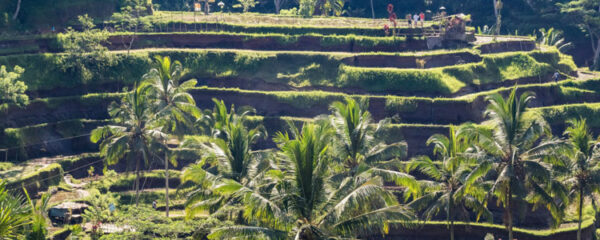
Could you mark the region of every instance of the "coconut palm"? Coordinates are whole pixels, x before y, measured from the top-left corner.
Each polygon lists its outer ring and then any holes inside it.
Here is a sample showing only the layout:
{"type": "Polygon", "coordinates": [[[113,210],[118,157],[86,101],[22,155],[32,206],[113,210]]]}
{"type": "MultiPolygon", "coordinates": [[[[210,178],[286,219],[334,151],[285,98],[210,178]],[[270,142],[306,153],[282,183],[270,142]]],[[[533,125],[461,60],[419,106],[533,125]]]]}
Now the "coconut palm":
{"type": "MultiPolygon", "coordinates": [[[[183,69],[181,63],[177,61],[172,62],[169,56],[163,57],[157,55],[155,58],[155,67],[143,76],[144,82],[143,84],[148,86],[149,90],[149,97],[153,100],[156,113],[156,117],[163,119],[163,132],[168,134],[183,135],[186,126],[193,126],[193,119],[201,117],[201,112],[196,106],[195,100],[187,91],[198,83],[193,79],[180,83],[183,69]]],[[[168,170],[169,164],[167,137],[164,142],[165,150],[164,162],[165,170],[165,184],[166,216],[169,217],[169,172],[168,170]]],[[[177,165],[176,158],[171,158],[172,164],[177,165]]]]}
{"type": "Polygon", "coordinates": [[[136,193],[136,207],[139,203],[140,179],[142,160],[147,167],[150,158],[152,145],[159,147],[167,136],[161,130],[158,120],[152,110],[152,106],[147,97],[147,93],[148,87],[140,86],[135,85],[133,91],[127,93],[122,100],[120,105],[113,102],[109,107],[109,113],[114,123],[94,129],[91,134],[90,140],[95,143],[100,142],[100,153],[105,159],[105,168],[109,165],[113,165],[117,163],[122,159],[126,159],[128,164],[134,164],[136,177],[134,186],[136,193]]]}
{"type": "Polygon", "coordinates": [[[251,129],[246,128],[246,115],[231,114],[226,125],[218,127],[221,138],[216,137],[211,139],[196,137],[186,139],[181,145],[184,148],[200,149],[203,153],[202,159],[196,164],[185,170],[182,176],[183,181],[191,181],[198,185],[198,188],[191,192],[186,203],[186,213],[189,218],[202,211],[212,210],[217,214],[221,214],[225,211],[232,211],[241,212],[239,194],[215,191],[226,183],[232,182],[251,189],[255,187],[256,181],[270,165],[267,157],[269,152],[252,150],[250,146],[266,133],[261,126],[251,129]]]}
{"type": "Polygon", "coordinates": [[[0,179],[0,240],[11,239],[18,239],[22,237],[23,228],[28,225],[31,221],[29,214],[31,210],[25,199],[21,196],[11,194],[6,187],[6,182],[0,179]]]}
{"type": "Polygon", "coordinates": [[[255,113],[255,109],[247,106],[244,106],[236,110],[235,105],[232,104],[229,110],[224,102],[215,98],[212,99],[215,105],[212,111],[210,110],[206,110],[201,118],[196,121],[195,126],[199,129],[202,134],[208,135],[213,137],[225,139],[226,137],[226,128],[233,122],[235,118],[246,119],[246,116],[255,113]]]}
{"type": "Polygon", "coordinates": [[[480,130],[479,145],[488,155],[488,160],[493,163],[493,167],[497,176],[492,187],[491,192],[503,206],[508,235],[508,239],[513,240],[513,216],[512,211],[516,199],[526,199],[533,203],[534,207],[546,206],[557,220],[561,215],[561,209],[553,198],[551,193],[560,191],[560,184],[553,178],[550,164],[544,161],[567,145],[562,140],[551,139],[550,129],[544,119],[533,114],[526,118],[527,105],[534,97],[533,93],[527,91],[518,97],[514,88],[506,100],[499,94],[492,95],[487,98],[489,102],[485,114],[491,124],[491,130],[480,130]]]}
{"type": "Polygon", "coordinates": [[[368,111],[368,103],[365,99],[359,102],[351,98],[346,98],[344,102],[334,102],[331,106],[332,114],[329,119],[331,124],[335,130],[334,144],[333,145],[335,154],[343,164],[346,169],[342,174],[348,176],[352,176],[377,175],[381,176],[387,181],[393,181],[397,184],[402,185],[414,190],[418,188],[416,182],[413,177],[407,174],[394,170],[398,164],[398,159],[406,156],[407,146],[405,142],[398,142],[387,144],[383,139],[382,133],[390,123],[390,119],[383,119],[378,124],[374,124],[371,115],[368,111]]]}
{"type": "Polygon", "coordinates": [[[574,119],[568,121],[569,126],[563,134],[567,135],[573,151],[569,154],[565,154],[563,164],[556,164],[555,167],[562,175],[562,182],[570,189],[569,196],[570,199],[576,199],[577,203],[578,225],[577,240],[581,240],[581,231],[583,204],[586,197],[592,198],[594,193],[600,191],[600,156],[597,150],[598,141],[594,140],[585,119],[574,119]]]}
{"type": "Polygon", "coordinates": [[[232,226],[215,229],[209,236],[214,239],[232,238],[243,236],[252,238],[258,236],[273,239],[284,239],[291,237],[298,239],[322,239],[328,237],[356,237],[371,234],[375,231],[384,231],[389,221],[406,220],[412,219],[412,213],[398,204],[395,196],[384,188],[382,178],[378,176],[365,179],[349,177],[339,181],[331,176],[338,167],[331,157],[329,151],[332,131],[327,124],[306,123],[299,132],[291,123],[292,135],[279,133],[275,139],[281,149],[281,156],[277,159],[278,165],[268,174],[271,191],[246,191],[244,201],[246,208],[245,216],[256,224],[255,226],[232,226]]]}
{"type": "Polygon", "coordinates": [[[407,167],[407,171],[417,170],[433,180],[421,180],[420,184],[425,188],[424,195],[410,203],[410,207],[418,211],[423,211],[424,219],[431,219],[441,212],[445,213],[450,229],[450,239],[454,240],[454,221],[459,219],[467,222],[471,220],[469,208],[477,212],[477,222],[481,216],[491,219],[491,212],[487,210],[485,202],[487,187],[482,179],[492,166],[489,162],[479,163],[467,153],[471,140],[468,134],[462,134],[472,129],[472,125],[464,125],[460,127],[450,126],[448,138],[441,134],[435,134],[428,139],[427,145],[434,144],[433,153],[439,157],[436,163],[426,156],[418,157],[410,161],[407,167]]]}

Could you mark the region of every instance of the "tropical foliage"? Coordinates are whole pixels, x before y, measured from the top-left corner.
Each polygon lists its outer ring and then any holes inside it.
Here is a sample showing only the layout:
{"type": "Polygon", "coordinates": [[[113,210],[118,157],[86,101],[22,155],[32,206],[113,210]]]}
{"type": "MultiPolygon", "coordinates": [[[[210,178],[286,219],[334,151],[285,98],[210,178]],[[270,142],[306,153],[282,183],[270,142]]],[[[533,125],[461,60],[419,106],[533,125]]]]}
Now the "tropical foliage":
{"type": "Polygon", "coordinates": [[[238,216],[243,208],[242,201],[246,192],[257,187],[266,170],[271,164],[268,158],[268,152],[251,150],[251,146],[265,134],[260,127],[249,129],[245,126],[246,122],[246,114],[238,115],[234,113],[235,109],[232,105],[231,114],[228,114],[224,103],[214,100],[216,104],[215,109],[225,111],[215,111],[215,121],[208,121],[215,124],[211,127],[215,134],[213,139],[208,139],[199,137],[187,139],[180,145],[184,148],[191,148],[200,150],[203,155],[201,160],[187,169],[182,176],[182,181],[191,181],[198,184],[198,188],[190,193],[186,205],[186,211],[188,218],[202,211],[210,211],[215,215],[220,215],[228,213],[237,213],[235,221],[243,221],[238,216]],[[236,188],[235,192],[229,189],[236,188]]]}
{"type": "Polygon", "coordinates": [[[587,199],[594,201],[595,195],[600,189],[600,158],[598,150],[597,152],[598,141],[593,138],[585,119],[572,119],[568,121],[569,126],[565,131],[565,135],[567,136],[572,149],[568,154],[562,155],[562,161],[554,165],[555,169],[560,175],[559,179],[564,183],[569,190],[569,199],[574,200],[577,204],[577,213],[578,227],[577,240],[581,240],[581,229],[584,201],[587,199]]]}
{"type": "Polygon", "coordinates": [[[31,209],[25,198],[21,196],[11,194],[6,187],[6,182],[0,180],[0,239],[17,239],[23,237],[24,229],[31,221],[29,214],[31,209]]]}
{"type": "Polygon", "coordinates": [[[539,116],[535,116],[531,119],[525,118],[525,112],[528,104],[534,97],[530,91],[517,96],[515,87],[507,99],[503,99],[501,95],[495,94],[488,97],[489,104],[485,113],[489,120],[491,129],[481,129],[478,139],[478,145],[485,153],[484,161],[488,161],[493,165],[492,169],[495,179],[490,192],[496,197],[498,203],[504,207],[504,218],[508,233],[508,239],[513,239],[513,231],[514,221],[513,212],[517,204],[524,204],[531,203],[535,207],[544,206],[548,208],[554,217],[555,223],[562,217],[564,205],[559,204],[554,197],[562,198],[562,202],[567,202],[565,190],[558,179],[553,177],[551,166],[552,160],[567,146],[564,141],[552,138],[550,130],[545,121],[539,116]]]}
{"type": "Polygon", "coordinates": [[[448,136],[437,134],[430,137],[427,142],[428,145],[434,145],[433,151],[435,155],[439,157],[438,161],[433,161],[427,156],[416,157],[407,166],[409,171],[417,170],[427,176],[429,180],[423,180],[419,181],[424,190],[424,195],[410,203],[410,207],[422,213],[425,219],[432,219],[441,213],[445,214],[447,220],[450,226],[450,239],[454,240],[454,221],[461,220],[468,223],[471,219],[470,212],[474,211],[477,215],[477,221],[482,216],[491,220],[491,213],[487,208],[486,199],[490,184],[483,180],[492,165],[488,162],[479,163],[473,156],[471,144],[473,140],[469,132],[474,131],[474,127],[468,124],[459,127],[451,126],[448,136]]]}
{"type": "Polygon", "coordinates": [[[235,226],[216,229],[209,237],[214,238],[226,238],[244,236],[265,236],[272,239],[283,239],[289,237],[300,239],[319,239],[338,236],[356,237],[375,232],[385,233],[389,221],[407,221],[413,218],[412,212],[399,204],[394,196],[384,188],[382,177],[375,177],[358,179],[349,177],[340,180],[333,178],[336,165],[329,152],[332,130],[325,121],[318,123],[307,123],[299,130],[291,124],[291,133],[279,133],[276,138],[281,151],[277,166],[268,172],[269,192],[261,191],[248,192],[244,202],[247,207],[245,213],[246,218],[254,221],[255,226],[235,226]]]}
{"type": "MultiPolygon", "coordinates": [[[[141,88],[148,86],[149,96],[155,116],[160,123],[162,128],[162,132],[179,136],[183,135],[186,129],[193,125],[194,120],[201,116],[201,112],[196,106],[195,100],[187,91],[198,83],[193,79],[180,83],[183,69],[181,63],[177,61],[172,62],[170,57],[162,57],[158,55],[155,58],[155,67],[143,76],[144,81],[141,88]]],[[[165,167],[165,180],[166,216],[169,217],[169,170],[168,172],[169,163],[167,137],[164,143],[165,154],[163,163],[165,167]]],[[[176,158],[171,158],[171,163],[177,166],[176,158]]]]}
{"type": "Polygon", "coordinates": [[[0,104],[15,104],[18,106],[22,106],[27,105],[29,101],[29,97],[24,93],[27,89],[27,85],[23,82],[19,80],[24,71],[24,69],[18,66],[15,66],[13,71],[8,71],[6,66],[2,65],[0,68],[0,104]]]}
{"type": "Polygon", "coordinates": [[[152,111],[153,107],[147,96],[149,87],[143,85],[139,87],[135,86],[133,91],[127,93],[121,101],[121,104],[112,103],[109,107],[109,113],[115,123],[100,127],[92,131],[90,138],[93,143],[100,142],[100,154],[105,160],[105,166],[117,164],[120,160],[125,159],[129,168],[133,164],[136,177],[135,185],[136,197],[136,206],[139,202],[140,181],[139,180],[143,165],[148,166],[152,158],[152,154],[151,150],[153,145],[160,147],[166,138],[166,134],[161,131],[160,121],[152,111]]]}

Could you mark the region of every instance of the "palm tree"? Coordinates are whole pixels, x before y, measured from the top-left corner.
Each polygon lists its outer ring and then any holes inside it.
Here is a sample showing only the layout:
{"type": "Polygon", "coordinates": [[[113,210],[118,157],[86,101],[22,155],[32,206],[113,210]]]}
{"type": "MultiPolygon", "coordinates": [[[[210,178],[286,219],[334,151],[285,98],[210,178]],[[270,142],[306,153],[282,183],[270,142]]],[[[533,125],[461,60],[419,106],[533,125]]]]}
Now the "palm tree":
{"type": "Polygon", "coordinates": [[[255,109],[248,106],[244,106],[236,110],[235,105],[232,104],[229,110],[223,100],[219,100],[215,98],[211,98],[215,105],[212,111],[210,110],[205,110],[205,111],[201,118],[196,120],[195,126],[199,129],[201,133],[207,135],[217,138],[226,139],[226,128],[237,118],[246,121],[246,117],[251,114],[255,113],[255,109]]]}
{"type": "Polygon", "coordinates": [[[474,159],[470,157],[467,152],[470,146],[471,139],[463,132],[472,130],[472,125],[464,125],[460,127],[450,126],[449,137],[439,134],[435,134],[428,139],[427,144],[434,145],[433,153],[439,157],[439,162],[434,162],[427,156],[416,157],[407,166],[407,171],[418,170],[434,181],[421,180],[425,194],[408,205],[418,211],[424,210],[425,219],[431,219],[441,212],[444,212],[450,225],[450,239],[454,240],[454,221],[460,218],[466,222],[470,221],[469,208],[474,210],[478,213],[477,222],[482,215],[487,219],[491,219],[491,212],[487,210],[485,202],[486,194],[486,184],[482,179],[492,166],[488,161],[480,164],[474,159]]]}
{"type": "Polygon", "coordinates": [[[338,236],[349,237],[365,236],[376,231],[384,231],[389,222],[399,220],[406,221],[412,219],[412,213],[398,204],[395,196],[384,188],[382,178],[377,176],[370,178],[362,179],[347,177],[341,180],[336,179],[331,176],[339,166],[333,161],[329,152],[332,131],[328,125],[323,123],[306,123],[300,132],[290,123],[292,135],[279,133],[275,139],[281,149],[281,157],[276,160],[279,164],[270,170],[265,184],[270,191],[255,191],[247,190],[243,199],[246,206],[245,216],[257,226],[232,226],[216,229],[208,236],[214,239],[232,238],[241,236],[250,237],[258,236],[273,239],[284,239],[291,237],[298,239],[319,239],[338,236]]]}
{"type": "Polygon", "coordinates": [[[114,165],[124,158],[130,163],[135,163],[135,169],[136,179],[134,185],[136,193],[136,207],[139,203],[141,165],[143,160],[147,167],[149,163],[151,145],[163,142],[166,136],[161,130],[158,120],[152,110],[152,107],[147,97],[147,93],[148,87],[140,86],[135,85],[133,91],[126,93],[126,95],[122,100],[120,105],[114,103],[109,106],[109,113],[114,122],[114,124],[99,127],[93,130],[89,139],[95,143],[100,142],[100,153],[105,159],[105,168],[109,165],[114,165]]]}
{"type": "MultiPolygon", "coordinates": [[[[186,203],[186,211],[187,217],[192,217],[199,212],[207,210],[215,210],[219,214],[226,210],[233,210],[241,213],[239,194],[231,194],[214,190],[229,182],[251,189],[255,187],[256,181],[271,164],[266,157],[268,153],[264,151],[255,151],[250,148],[259,138],[265,135],[264,129],[260,126],[249,130],[246,126],[246,115],[237,115],[232,113],[226,124],[220,127],[219,136],[211,139],[203,138],[188,138],[181,144],[182,148],[200,149],[204,152],[203,157],[198,163],[185,170],[182,176],[182,182],[191,181],[198,185],[198,188],[191,192],[186,203]],[[221,208],[225,206],[231,207],[229,209],[221,208]]],[[[219,110],[219,101],[214,100],[217,104],[219,110]]],[[[232,107],[232,112],[236,109],[232,107]]]]}
{"type": "MultiPolygon", "coordinates": [[[[155,67],[143,76],[144,82],[149,88],[150,96],[153,101],[157,117],[163,119],[163,132],[167,134],[183,135],[184,127],[193,125],[192,117],[195,119],[201,117],[201,112],[196,106],[195,100],[187,91],[198,83],[194,79],[181,83],[179,82],[182,74],[183,68],[179,61],[171,62],[171,58],[157,55],[155,58],[155,67]]],[[[165,174],[165,184],[166,216],[169,217],[169,170],[168,172],[169,163],[167,138],[165,138],[164,144],[165,154],[164,158],[165,174]]],[[[176,158],[172,158],[172,164],[176,165],[176,158]]]]}
{"type": "Polygon", "coordinates": [[[581,240],[581,231],[583,204],[586,197],[592,198],[594,193],[600,190],[600,157],[596,149],[598,145],[598,141],[594,140],[585,119],[578,120],[574,119],[568,121],[569,126],[565,131],[572,148],[572,153],[565,156],[563,164],[559,164],[555,165],[558,171],[562,173],[562,182],[570,189],[569,196],[570,199],[577,199],[578,229],[577,236],[577,240],[581,240]]]}
{"type": "Polygon", "coordinates": [[[399,164],[398,159],[406,156],[407,146],[405,142],[398,142],[387,144],[383,139],[382,133],[390,124],[390,118],[382,119],[377,125],[373,124],[371,114],[367,111],[368,107],[368,103],[365,98],[360,103],[351,98],[346,98],[344,102],[335,102],[331,104],[332,115],[330,117],[330,123],[335,130],[334,144],[333,145],[335,154],[343,164],[347,171],[342,172],[341,174],[355,177],[365,175],[378,175],[383,177],[387,181],[393,181],[397,184],[405,186],[414,191],[418,188],[417,183],[412,176],[395,170],[390,170],[399,164]]]}
{"type": "Polygon", "coordinates": [[[565,147],[564,141],[552,139],[549,127],[542,117],[533,115],[530,119],[525,117],[527,105],[534,97],[533,93],[527,91],[517,98],[515,87],[506,100],[500,94],[495,94],[488,97],[489,104],[485,112],[491,124],[491,130],[481,130],[479,136],[479,145],[487,154],[488,160],[492,162],[497,175],[492,187],[491,192],[504,207],[505,218],[509,240],[513,240],[513,221],[512,210],[516,199],[526,199],[534,203],[534,207],[546,206],[557,220],[561,213],[561,208],[556,203],[551,195],[561,185],[553,178],[550,165],[544,161],[565,147]]]}
{"type": "Polygon", "coordinates": [[[0,240],[11,239],[18,239],[22,237],[22,232],[24,227],[30,224],[31,220],[29,215],[31,211],[28,204],[26,204],[26,200],[21,196],[16,196],[9,193],[6,187],[6,182],[0,179],[0,240]]]}

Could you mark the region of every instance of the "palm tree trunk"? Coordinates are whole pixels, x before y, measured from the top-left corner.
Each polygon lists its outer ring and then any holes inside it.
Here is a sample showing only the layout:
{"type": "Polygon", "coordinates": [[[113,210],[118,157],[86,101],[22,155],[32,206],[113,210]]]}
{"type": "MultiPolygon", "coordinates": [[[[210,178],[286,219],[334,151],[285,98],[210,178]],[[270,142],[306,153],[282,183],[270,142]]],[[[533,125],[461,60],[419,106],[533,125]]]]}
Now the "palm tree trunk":
{"type": "Polygon", "coordinates": [[[583,189],[580,189],[579,205],[578,212],[578,227],[577,236],[577,240],[581,240],[581,228],[582,224],[583,200],[584,199],[583,194],[583,189]]]}
{"type": "Polygon", "coordinates": [[[508,231],[508,238],[509,240],[513,240],[513,228],[512,209],[511,205],[512,199],[512,195],[510,183],[509,184],[507,194],[507,206],[505,210],[505,211],[509,211],[507,212],[508,220],[508,227],[507,225],[508,231]]]}
{"type": "Polygon", "coordinates": [[[23,1],[19,0],[18,0],[16,9],[14,14],[13,15],[12,20],[16,20],[20,11],[21,6],[21,2],[23,1]]]}
{"type": "Polygon", "coordinates": [[[140,186],[140,160],[138,156],[136,159],[136,178],[135,182],[136,200],[136,206],[137,208],[139,204],[140,186]]]}
{"type": "Polygon", "coordinates": [[[168,161],[168,157],[167,150],[165,150],[165,181],[166,199],[166,216],[168,219],[169,215],[169,178],[168,161]]]}
{"type": "Polygon", "coordinates": [[[453,209],[454,205],[453,200],[454,191],[453,193],[452,191],[449,197],[448,212],[448,216],[447,216],[450,221],[450,239],[453,240],[454,240],[454,228],[453,209]]]}
{"type": "Polygon", "coordinates": [[[375,14],[374,9],[373,0],[370,0],[370,2],[372,13],[372,18],[375,19],[375,14]]]}

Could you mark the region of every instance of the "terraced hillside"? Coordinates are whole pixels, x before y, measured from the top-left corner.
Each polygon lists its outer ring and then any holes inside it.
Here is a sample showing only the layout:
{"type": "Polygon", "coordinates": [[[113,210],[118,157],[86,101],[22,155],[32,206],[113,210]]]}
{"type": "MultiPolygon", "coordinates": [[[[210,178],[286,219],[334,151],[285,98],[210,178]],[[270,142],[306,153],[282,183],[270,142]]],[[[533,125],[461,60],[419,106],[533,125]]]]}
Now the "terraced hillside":
{"type": "MultiPolygon", "coordinates": [[[[143,33],[138,35],[132,51],[125,51],[119,41],[128,41],[131,35],[126,33],[111,36],[108,46],[110,50],[104,58],[90,61],[86,54],[74,58],[53,45],[53,36],[4,43],[32,45],[30,53],[8,52],[0,57],[0,64],[11,68],[17,65],[26,69],[21,79],[28,85],[28,95],[33,99],[24,107],[2,105],[0,115],[0,159],[9,162],[0,172],[1,178],[10,180],[10,186],[17,187],[22,184],[31,191],[41,191],[61,183],[63,174],[68,173],[76,179],[85,179],[90,166],[94,167],[96,174],[102,174],[103,163],[98,154],[98,146],[89,141],[91,130],[110,121],[107,106],[125,96],[124,89],[130,89],[150,68],[151,59],[156,55],[167,56],[180,61],[185,69],[185,80],[195,78],[199,84],[190,92],[201,109],[213,109],[213,97],[236,106],[253,106],[257,114],[251,118],[253,124],[264,124],[270,137],[286,129],[285,121],[306,122],[319,115],[330,113],[329,104],[347,97],[367,99],[374,119],[393,118],[393,123],[386,131],[386,141],[406,140],[408,147],[408,157],[432,153],[425,142],[433,133],[447,134],[449,126],[468,122],[483,123],[487,95],[498,92],[506,95],[514,86],[520,91],[533,91],[536,95],[530,114],[541,113],[552,124],[555,134],[561,134],[566,119],[583,115],[595,130],[600,129],[600,74],[579,72],[572,59],[552,47],[536,45],[531,39],[505,37],[492,42],[483,35],[475,44],[451,49],[427,50],[426,40],[411,36],[394,38],[378,36],[367,30],[320,27],[318,23],[307,32],[285,31],[283,27],[263,29],[259,25],[228,26],[238,32],[198,32],[143,33]],[[65,61],[81,62],[83,66],[64,66],[65,61]],[[561,76],[557,83],[551,77],[557,70],[561,76]]],[[[162,205],[163,172],[156,170],[147,173],[143,202],[149,204],[156,200],[162,205]]],[[[118,193],[122,204],[131,204],[132,177],[119,173],[115,180],[104,185],[107,190],[118,193]]],[[[569,239],[574,228],[566,223],[563,229],[555,231],[521,230],[517,236],[521,239],[569,239]]],[[[180,159],[171,176],[170,186],[175,190],[181,184],[178,177],[180,170],[198,159],[182,153],[188,157],[180,159]]],[[[497,225],[475,225],[474,238],[496,230],[497,225]]],[[[276,147],[270,138],[259,141],[257,148],[265,149],[276,147]]],[[[183,193],[175,192],[176,208],[182,210],[183,193]]],[[[524,228],[535,228],[537,223],[524,221],[517,224],[524,228]]],[[[109,167],[120,173],[127,169],[124,164],[109,167]]],[[[158,169],[162,166],[150,164],[147,168],[158,169]]],[[[591,231],[589,218],[584,228],[591,231]]],[[[399,230],[396,237],[408,237],[399,230]]],[[[439,230],[440,226],[434,224],[430,226],[439,230]]]]}

